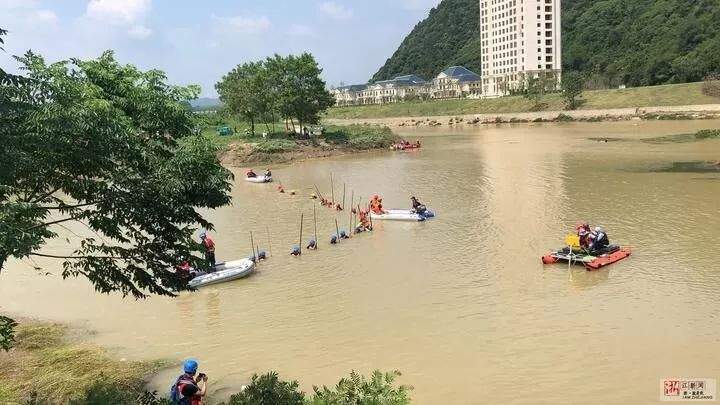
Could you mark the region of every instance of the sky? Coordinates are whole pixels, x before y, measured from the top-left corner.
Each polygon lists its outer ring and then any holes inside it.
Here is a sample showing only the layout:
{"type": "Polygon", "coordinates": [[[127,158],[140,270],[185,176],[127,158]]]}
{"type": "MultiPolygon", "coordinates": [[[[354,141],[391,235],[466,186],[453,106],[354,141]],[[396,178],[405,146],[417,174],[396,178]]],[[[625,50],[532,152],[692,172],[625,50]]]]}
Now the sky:
{"type": "Polygon", "coordinates": [[[180,85],[199,84],[203,89],[202,96],[215,97],[214,84],[237,64],[265,58],[274,54],[295,54],[307,51],[314,55],[323,69],[323,77],[329,85],[365,83],[392,54],[406,35],[441,0],[103,0],[0,0],[0,26],[11,32],[5,39],[5,52],[0,54],[0,66],[11,72],[17,72],[17,64],[10,56],[19,55],[30,49],[52,62],[76,57],[85,59],[99,56],[104,50],[113,49],[119,62],[133,64],[143,69],[159,69],[166,72],[171,83],[180,85]]]}

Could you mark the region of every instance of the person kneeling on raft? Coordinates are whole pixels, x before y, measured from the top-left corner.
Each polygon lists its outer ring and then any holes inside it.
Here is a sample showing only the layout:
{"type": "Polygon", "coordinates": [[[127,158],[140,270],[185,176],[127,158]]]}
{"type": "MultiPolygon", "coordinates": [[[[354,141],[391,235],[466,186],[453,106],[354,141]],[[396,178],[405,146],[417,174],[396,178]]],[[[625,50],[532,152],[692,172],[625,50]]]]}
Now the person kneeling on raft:
{"type": "Polygon", "coordinates": [[[607,234],[602,227],[598,226],[588,235],[589,245],[588,245],[590,252],[594,252],[601,251],[606,248],[610,245],[609,238],[607,234]]]}
{"type": "Polygon", "coordinates": [[[252,170],[254,169],[250,169],[246,174],[247,178],[256,178],[257,176],[257,174],[252,170]]]}
{"type": "Polygon", "coordinates": [[[412,196],[411,199],[412,206],[412,210],[416,213],[421,215],[425,213],[427,210],[426,206],[419,201],[416,197],[412,196]]]}

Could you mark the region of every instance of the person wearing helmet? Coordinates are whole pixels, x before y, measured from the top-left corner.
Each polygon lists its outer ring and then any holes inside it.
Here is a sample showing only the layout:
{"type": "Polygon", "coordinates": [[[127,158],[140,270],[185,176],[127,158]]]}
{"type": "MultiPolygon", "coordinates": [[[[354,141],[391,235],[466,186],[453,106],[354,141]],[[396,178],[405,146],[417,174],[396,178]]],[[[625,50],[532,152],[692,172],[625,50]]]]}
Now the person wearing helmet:
{"type": "Polygon", "coordinates": [[[267,167],[264,175],[266,179],[271,178],[272,176],[271,170],[268,168],[267,167]]]}
{"type": "Polygon", "coordinates": [[[216,265],[215,250],[215,244],[213,240],[205,231],[200,234],[201,244],[205,251],[205,257],[208,262],[210,266],[210,270],[212,271],[216,265]]]}
{"type": "Polygon", "coordinates": [[[589,245],[589,250],[592,252],[597,251],[601,251],[609,246],[609,238],[607,234],[602,227],[598,226],[588,235],[589,245]]]}
{"type": "Polygon", "coordinates": [[[193,359],[184,360],[183,367],[183,374],[179,376],[171,387],[170,392],[170,399],[172,404],[191,405],[201,405],[203,397],[206,395],[208,377],[203,373],[198,374],[196,378],[198,366],[198,362],[193,359]]]}
{"type": "Polygon", "coordinates": [[[590,227],[588,223],[581,223],[576,226],[577,234],[579,238],[580,246],[581,248],[586,249],[589,247],[589,243],[590,227]]]}
{"type": "Polygon", "coordinates": [[[251,167],[246,173],[246,177],[249,178],[253,178],[257,177],[257,175],[251,167]]]}

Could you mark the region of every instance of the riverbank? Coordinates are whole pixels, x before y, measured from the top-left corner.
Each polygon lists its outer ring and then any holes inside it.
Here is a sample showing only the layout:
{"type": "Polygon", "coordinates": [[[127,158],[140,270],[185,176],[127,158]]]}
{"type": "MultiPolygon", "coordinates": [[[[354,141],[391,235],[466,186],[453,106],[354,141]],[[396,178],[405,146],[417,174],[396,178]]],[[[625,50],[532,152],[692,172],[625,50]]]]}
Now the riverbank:
{"type": "Polygon", "coordinates": [[[611,121],[637,119],[691,119],[716,118],[720,116],[720,98],[709,96],[702,92],[703,82],[623,89],[584,91],[577,110],[565,110],[563,97],[558,93],[544,95],[537,104],[520,96],[511,96],[492,99],[458,99],[333,108],[328,111],[324,122],[336,125],[361,124],[388,125],[392,127],[415,126],[467,125],[524,122],[591,121],[611,121]]]}
{"type": "MultiPolygon", "coordinates": [[[[7,352],[0,351],[0,404],[24,404],[28,405],[55,404],[87,405],[104,404],[128,405],[133,404],[158,405],[171,405],[166,392],[150,392],[146,389],[148,379],[170,364],[165,361],[129,361],[115,358],[106,349],[84,342],[87,331],[60,324],[27,320],[23,320],[17,328],[15,345],[7,352]]],[[[376,370],[368,377],[352,372],[331,388],[323,386],[310,395],[300,390],[298,381],[283,381],[275,371],[253,376],[247,386],[239,387],[230,394],[229,403],[255,404],[270,403],[330,405],[340,403],[351,394],[364,404],[371,399],[384,403],[410,405],[411,386],[399,384],[395,381],[401,374],[397,371],[385,373],[376,370]]],[[[217,401],[228,398],[222,394],[223,398],[207,397],[209,403],[225,403],[217,401]]]]}
{"type": "Polygon", "coordinates": [[[84,342],[83,336],[87,336],[88,332],[71,328],[64,325],[27,320],[21,322],[17,329],[16,344],[9,352],[0,352],[0,403],[24,403],[28,404],[61,403],[84,403],[91,397],[98,403],[128,403],[145,394],[145,380],[165,366],[166,362],[158,361],[136,362],[114,358],[106,349],[84,342]]]}
{"type": "Polygon", "coordinates": [[[720,118],[720,104],[710,104],[706,105],[664,106],[607,109],[597,110],[577,110],[569,111],[563,110],[530,112],[483,114],[449,115],[418,117],[409,116],[399,117],[371,118],[337,119],[326,118],[325,122],[331,125],[380,125],[392,128],[427,126],[460,126],[494,124],[552,122],[595,122],[641,120],[677,120],[716,119],[720,118]]]}
{"type": "Polygon", "coordinates": [[[230,166],[239,166],[253,164],[286,163],[292,161],[362,152],[387,148],[400,139],[387,126],[369,125],[351,125],[347,126],[328,126],[321,135],[314,135],[306,139],[291,138],[286,135],[269,135],[265,138],[260,137],[208,135],[218,146],[220,150],[220,159],[223,164],[230,166]]]}

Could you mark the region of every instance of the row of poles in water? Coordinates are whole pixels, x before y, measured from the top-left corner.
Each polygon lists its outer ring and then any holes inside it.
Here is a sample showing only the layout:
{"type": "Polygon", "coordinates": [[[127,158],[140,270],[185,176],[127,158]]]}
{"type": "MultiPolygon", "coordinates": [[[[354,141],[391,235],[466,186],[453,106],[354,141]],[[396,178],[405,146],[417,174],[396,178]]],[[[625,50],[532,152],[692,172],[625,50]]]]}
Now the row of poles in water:
{"type": "MultiPolygon", "coordinates": [[[[351,208],[349,211],[349,232],[340,231],[337,218],[334,219],[336,233],[331,238],[330,243],[333,244],[339,243],[342,239],[348,239],[354,230],[359,231],[357,227],[352,227],[356,220],[356,216],[360,214],[361,209],[362,197],[360,197],[356,206],[357,210],[352,206],[354,203],[354,191],[352,191],[351,198],[351,208]]],[[[343,192],[342,205],[335,202],[333,174],[330,175],[331,191],[331,200],[325,199],[317,186],[313,185],[317,193],[310,196],[314,199],[320,199],[321,205],[339,211],[344,211],[345,207],[346,188],[346,184],[343,182],[343,192]]],[[[304,213],[301,212],[300,219],[299,244],[292,247],[291,255],[298,256],[302,255],[303,243],[304,213]]],[[[317,221],[316,207],[313,206],[314,240],[313,238],[305,249],[318,250],[317,221]]],[[[260,251],[259,246],[255,244],[253,232],[250,231],[253,258],[261,260],[265,258],[264,252],[260,251]]],[[[270,257],[273,255],[272,250],[271,239],[269,227],[266,227],[270,257]]],[[[368,213],[369,228],[362,230],[373,230],[372,218],[368,213]]],[[[281,193],[285,192],[281,181],[278,188],[281,193]]],[[[291,191],[290,194],[295,196],[295,192],[291,191]]]]}

